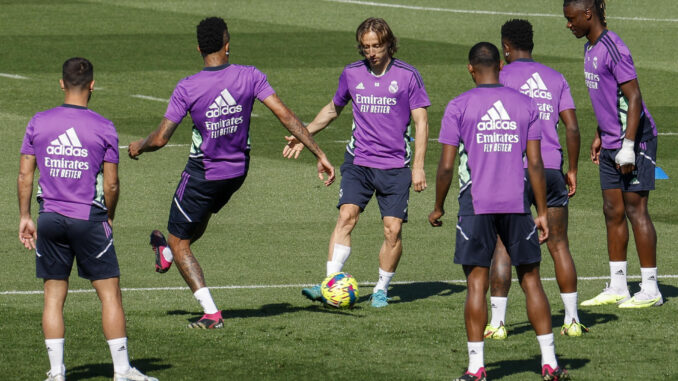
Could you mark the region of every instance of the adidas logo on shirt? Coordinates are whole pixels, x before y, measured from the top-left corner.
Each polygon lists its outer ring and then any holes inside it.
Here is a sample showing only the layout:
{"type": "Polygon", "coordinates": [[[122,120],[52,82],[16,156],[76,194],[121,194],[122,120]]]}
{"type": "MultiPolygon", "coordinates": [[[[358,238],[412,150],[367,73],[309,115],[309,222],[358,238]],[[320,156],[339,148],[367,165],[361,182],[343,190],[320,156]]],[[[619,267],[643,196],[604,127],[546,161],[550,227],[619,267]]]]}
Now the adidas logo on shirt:
{"type": "Polygon", "coordinates": [[[511,120],[501,100],[497,100],[493,105],[481,118],[481,121],[477,125],[478,130],[515,130],[517,126],[516,122],[511,120]]]}
{"type": "Polygon", "coordinates": [[[227,88],[224,88],[209,107],[209,109],[204,115],[208,118],[214,118],[235,113],[242,111],[242,106],[238,104],[230,93],[227,88]]]}
{"type": "Polygon", "coordinates": [[[552,96],[542,79],[538,72],[535,72],[520,88],[520,92],[533,98],[541,98],[551,100],[552,96]]]}
{"type": "Polygon", "coordinates": [[[365,88],[362,82],[361,82],[354,88],[360,90],[364,90],[365,88]]]}
{"type": "Polygon", "coordinates": [[[46,152],[50,155],[59,155],[83,157],[88,157],[88,149],[83,148],[74,128],[73,126],[63,133],[59,135],[57,139],[54,139],[46,149],[46,152]]]}

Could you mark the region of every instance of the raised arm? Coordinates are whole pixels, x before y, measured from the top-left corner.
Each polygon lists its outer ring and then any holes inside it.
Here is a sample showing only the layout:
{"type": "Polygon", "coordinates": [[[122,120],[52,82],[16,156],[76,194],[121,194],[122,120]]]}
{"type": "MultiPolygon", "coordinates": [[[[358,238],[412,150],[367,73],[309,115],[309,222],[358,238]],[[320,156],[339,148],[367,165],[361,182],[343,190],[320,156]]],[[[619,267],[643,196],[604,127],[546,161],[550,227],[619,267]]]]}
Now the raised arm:
{"type": "Polygon", "coordinates": [[[568,154],[568,161],[569,165],[566,177],[566,181],[568,188],[568,197],[573,197],[576,192],[577,183],[578,161],[580,150],[580,134],[576,114],[574,109],[560,111],[560,117],[565,125],[566,129],[566,146],[568,154]]]}
{"type": "Polygon", "coordinates": [[[161,148],[167,144],[179,124],[173,122],[164,117],[159,126],[145,138],[129,143],[128,152],[129,157],[136,160],[138,156],[145,152],[152,152],[161,148]]]}
{"type": "MultiPolygon", "coordinates": [[[[310,124],[305,127],[311,135],[315,135],[318,132],[326,127],[339,116],[344,107],[335,105],[333,101],[330,101],[327,105],[323,107],[310,124]]],[[[289,143],[283,148],[283,156],[287,158],[298,158],[298,157],[304,146],[299,140],[291,136],[286,136],[285,138],[289,143]]]]}
{"type": "Polygon", "coordinates": [[[35,249],[35,240],[37,237],[35,225],[31,217],[31,201],[33,186],[33,180],[36,167],[36,159],[34,155],[30,155],[22,154],[20,158],[20,167],[17,182],[17,192],[20,214],[19,239],[27,249],[35,249]]]}
{"type": "Polygon", "coordinates": [[[415,152],[412,170],[412,181],[415,192],[420,192],[426,189],[427,187],[424,165],[428,139],[428,118],[426,108],[418,108],[411,111],[411,115],[415,125],[415,152]]]}
{"type": "Polygon", "coordinates": [[[436,180],[436,195],[434,209],[429,215],[429,222],[434,227],[438,227],[442,226],[442,221],[439,219],[445,214],[444,205],[453,177],[454,167],[454,161],[457,153],[458,147],[453,145],[443,144],[441,155],[437,171],[436,180]]]}
{"type": "Polygon", "coordinates": [[[272,94],[263,101],[264,105],[268,107],[280,121],[283,125],[293,136],[307,147],[316,157],[318,161],[318,174],[320,179],[323,180],[323,173],[328,173],[328,179],[324,181],[326,186],[331,185],[335,179],[335,173],[334,168],[328,160],[323,152],[312,137],[309,131],[305,128],[303,124],[291,110],[285,106],[276,94],[272,94]]]}
{"type": "Polygon", "coordinates": [[[108,210],[108,219],[111,226],[114,218],[120,191],[118,173],[118,164],[116,163],[104,162],[103,167],[103,187],[105,204],[108,210]]]}

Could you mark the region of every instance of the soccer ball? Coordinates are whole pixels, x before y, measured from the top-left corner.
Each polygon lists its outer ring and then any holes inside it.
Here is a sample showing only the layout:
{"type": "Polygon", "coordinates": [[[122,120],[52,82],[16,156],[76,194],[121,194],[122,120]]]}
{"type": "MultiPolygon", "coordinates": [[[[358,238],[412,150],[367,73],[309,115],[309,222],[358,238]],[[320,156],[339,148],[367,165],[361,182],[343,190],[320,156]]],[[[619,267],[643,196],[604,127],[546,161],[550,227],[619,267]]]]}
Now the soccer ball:
{"type": "Polygon", "coordinates": [[[340,272],[329,275],[321,284],[321,291],[323,300],[327,305],[338,308],[352,308],[358,299],[359,294],[357,280],[348,273],[340,272]]]}

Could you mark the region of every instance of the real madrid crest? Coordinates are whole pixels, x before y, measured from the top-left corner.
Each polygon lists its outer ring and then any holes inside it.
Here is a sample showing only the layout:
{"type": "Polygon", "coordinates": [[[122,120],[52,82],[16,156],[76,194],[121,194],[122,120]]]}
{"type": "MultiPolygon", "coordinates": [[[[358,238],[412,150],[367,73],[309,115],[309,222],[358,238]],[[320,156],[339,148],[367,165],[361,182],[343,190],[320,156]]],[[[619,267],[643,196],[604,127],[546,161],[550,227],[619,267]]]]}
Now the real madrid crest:
{"type": "Polygon", "coordinates": [[[398,85],[397,81],[393,80],[389,86],[389,92],[393,94],[395,94],[398,90],[398,85]]]}

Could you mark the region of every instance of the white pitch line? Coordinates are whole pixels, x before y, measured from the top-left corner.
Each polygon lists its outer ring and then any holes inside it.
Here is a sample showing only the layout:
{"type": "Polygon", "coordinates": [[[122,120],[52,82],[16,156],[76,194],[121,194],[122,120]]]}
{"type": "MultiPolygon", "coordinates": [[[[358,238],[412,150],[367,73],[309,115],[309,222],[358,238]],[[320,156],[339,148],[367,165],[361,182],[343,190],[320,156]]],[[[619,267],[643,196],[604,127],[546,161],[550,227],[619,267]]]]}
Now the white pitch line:
{"type": "MultiPolygon", "coordinates": [[[[163,147],[186,147],[191,146],[188,144],[168,144],[163,147]]],[[[126,145],[122,146],[119,146],[119,149],[126,149],[129,147],[126,145]]]]}
{"type": "Polygon", "coordinates": [[[3,77],[15,79],[30,79],[27,77],[15,74],[4,73],[0,73],[0,77],[3,77]]]}
{"type": "Polygon", "coordinates": [[[662,132],[658,133],[658,135],[665,136],[673,136],[678,135],[678,133],[674,132],[662,132]]]}
{"type": "MultiPolygon", "coordinates": [[[[468,10],[433,7],[414,6],[410,5],[382,3],[368,1],[350,0],[324,0],[330,2],[380,7],[406,9],[412,10],[425,11],[441,12],[465,14],[496,15],[530,17],[542,17],[563,18],[563,14],[533,13],[510,12],[502,11],[468,10]]],[[[630,21],[672,22],[678,22],[678,19],[668,19],[637,17],[620,17],[608,16],[607,19],[630,21]]]]}
{"type": "MultiPolygon", "coordinates": [[[[207,286],[211,289],[242,290],[247,289],[265,289],[288,288],[296,288],[313,286],[313,284],[281,284],[277,285],[241,285],[219,286],[207,286]]],[[[177,286],[175,287],[155,287],[133,288],[121,288],[122,291],[170,291],[189,290],[189,288],[184,286],[177,286]]],[[[423,284],[432,282],[461,284],[465,284],[467,280],[461,279],[456,280],[428,281],[395,281],[390,283],[393,285],[402,285],[423,284]]],[[[43,294],[43,290],[31,290],[27,291],[1,291],[0,295],[32,295],[43,294]]],[[[594,276],[592,277],[578,277],[577,280],[607,280],[610,276],[594,276]]],[[[74,289],[67,291],[70,293],[94,293],[95,289],[74,289]]],[[[678,275],[659,275],[659,280],[667,278],[678,278],[678,275]]],[[[360,286],[372,286],[377,283],[372,282],[360,282],[360,286]]],[[[543,281],[556,281],[555,277],[548,277],[540,279],[543,281]]],[[[630,275],[626,278],[633,279],[641,279],[640,275],[630,275]]],[[[512,279],[513,282],[517,282],[517,279],[512,279]]]]}
{"type": "Polygon", "coordinates": [[[168,103],[169,103],[169,99],[160,98],[149,96],[137,94],[132,94],[131,97],[148,100],[161,102],[168,103]]]}

